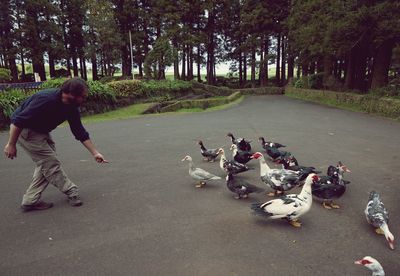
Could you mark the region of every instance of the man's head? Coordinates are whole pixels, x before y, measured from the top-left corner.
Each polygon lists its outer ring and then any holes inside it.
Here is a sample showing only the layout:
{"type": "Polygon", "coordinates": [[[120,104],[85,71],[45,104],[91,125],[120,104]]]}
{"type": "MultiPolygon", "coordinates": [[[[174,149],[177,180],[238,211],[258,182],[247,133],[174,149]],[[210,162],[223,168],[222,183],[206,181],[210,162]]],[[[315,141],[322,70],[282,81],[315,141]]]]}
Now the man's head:
{"type": "Polygon", "coordinates": [[[88,95],[89,90],[88,86],[84,80],[80,78],[76,77],[75,77],[64,82],[61,87],[60,89],[62,94],[62,102],[65,104],[80,105],[84,102],[88,95]]]}

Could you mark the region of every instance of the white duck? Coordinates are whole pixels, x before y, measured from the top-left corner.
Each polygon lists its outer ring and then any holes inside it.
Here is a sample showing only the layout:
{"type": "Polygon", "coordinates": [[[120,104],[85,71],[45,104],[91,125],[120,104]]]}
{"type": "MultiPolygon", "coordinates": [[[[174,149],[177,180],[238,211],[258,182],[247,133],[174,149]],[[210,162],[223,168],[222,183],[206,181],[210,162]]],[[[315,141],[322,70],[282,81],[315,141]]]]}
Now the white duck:
{"type": "Polygon", "coordinates": [[[371,191],[369,196],[369,200],[367,204],[366,208],[364,212],[368,223],[375,227],[375,231],[377,234],[381,234],[385,236],[385,237],[388,242],[389,246],[393,251],[394,247],[394,235],[390,231],[388,225],[389,217],[388,212],[385,207],[381,199],[379,194],[375,191],[371,191]]]}
{"type": "Polygon", "coordinates": [[[385,273],[381,264],[375,259],[369,256],[365,256],[363,259],[355,261],[354,263],[357,264],[362,265],[366,267],[372,271],[372,276],[385,276],[385,273]]]}
{"type": "Polygon", "coordinates": [[[192,158],[188,155],[181,160],[182,161],[189,161],[189,175],[194,179],[200,181],[196,185],[197,188],[202,188],[207,183],[204,181],[211,180],[216,180],[221,179],[221,177],[214,175],[200,168],[196,168],[194,165],[192,158]]]}
{"type": "Polygon", "coordinates": [[[286,219],[293,227],[301,227],[301,224],[298,220],[298,218],[306,213],[311,209],[312,201],[311,184],[319,180],[319,178],[316,174],[312,173],[306,178],[305,183],[300,194],[296,194],[284,195],[279,198],[271,200],[265,203],[253,203],[251,207],[256,214],[273,219],[279,219],[277,218],[286,219]]]}
{"type": "Polygon", "coordinates": [[[254,159],[258,159],[260,164],[260,172],[261,180],[275,190],[275,192],[267,194],[270,196],[275,196],[291,189],[297,185],[303,174],[299,171],[295,171],[283,169],[271,169],[266,162],[264,157],[259,151],[250,156],[254,159]]]}

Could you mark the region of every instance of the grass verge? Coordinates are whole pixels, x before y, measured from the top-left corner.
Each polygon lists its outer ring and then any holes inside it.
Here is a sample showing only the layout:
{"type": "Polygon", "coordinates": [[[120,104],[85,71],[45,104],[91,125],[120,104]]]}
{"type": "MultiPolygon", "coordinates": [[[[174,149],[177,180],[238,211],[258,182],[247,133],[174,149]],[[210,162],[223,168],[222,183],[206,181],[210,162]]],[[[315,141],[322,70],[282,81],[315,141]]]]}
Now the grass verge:
{"type": "MultiPolygon", "coordinates": [[[[108,112],[100,114],[93,115],[89,115],[82,118],[83,123],[86,123],[102,121],[124,119],[136,117],[142,115],[142,112],[146,110],[149,106],[154,103],[143,103],[141,104],[136,104],[108,112]]],[[[216,106],[209,108],[205,109],[199,108],[185,109],[181,109],[175,112],[167,112],[164,114],[184,113],[207,112],[211,111],[215,111],[225,109],[235,105],[241,102],[245,98],[242,96],[234,101],[227,104],[216,106]]],[[[165,113],[158,113],[155,115],[163,114],[165,113]]]]}

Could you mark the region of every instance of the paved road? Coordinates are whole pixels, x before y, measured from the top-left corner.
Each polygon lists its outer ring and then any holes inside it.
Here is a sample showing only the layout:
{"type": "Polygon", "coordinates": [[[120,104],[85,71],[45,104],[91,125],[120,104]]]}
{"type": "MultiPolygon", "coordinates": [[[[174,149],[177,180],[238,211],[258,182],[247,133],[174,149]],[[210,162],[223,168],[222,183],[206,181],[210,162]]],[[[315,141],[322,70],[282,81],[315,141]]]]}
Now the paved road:
{"type": "MultiPolygon", "coordinates": [[[[390,251],[383,236],[377,236],[366,222],[363,213],[371,189],[379,191],[391,215],[390,226],[394,235],[400,237],[400,211],[399,198],[400,124],[390,120],[336,109],[279,96],[256,96],[246,98],[240,105],[222,111],[183,115],[148,116],[132,119],[88,124],[88,128],[94,141],[111,162],[107,165],[97,165],[77,141],[73,140],[68,128],[59,128],[53,132],[58,148],[59,156],[69,177],[79,185],[85,204],[79,208],[69,207],[64,197],[53,187],[48,187],[43,196],[45,200],[55,202],[55,207],[44,212],[21,213],[19,209],[20,199],[30,179],[34,166],[22,150],[16,160],[0,159],[1,182],[0,237],[0,275],[334,275],[371,275],[365,268],[354,265],[353,261],[366,255],[370,255],[380,260],[388,275],[400,275],[399,249],[390,251]],[[195,141],[201,138],[208,147],[229,146],[229,140],[225,136],[228,131],[253,140],[253,149],[261,150],[256,138],[261,135],[287,145],[287,149],[294,153],[301,164],[315,166],[323,170],[341,159],[353,172],[344,177],[352,182],[339,202],[343,209],[331,211],[325,210],[315,200],[309,213],[302,218],[303,228],[297,229],[282,221],[267,221],[252,215],[249,206],[252,201],[266,201],[267,197],[261,194],[239,201],[234,199],[222,180],[211,183],[203,189],[196,189],[187,172],[188,164],[179,161],[187,154],[193,155],[196,165],[223,176],[217,164],[203,163],[195,141]]],[[[264,188],[259,178],[259,166],[255,160],[250,163],[255,169],[242,177],[264,188]]],[[[7,138],[7,132],[0,134],[2,148],[7,138]]]]}

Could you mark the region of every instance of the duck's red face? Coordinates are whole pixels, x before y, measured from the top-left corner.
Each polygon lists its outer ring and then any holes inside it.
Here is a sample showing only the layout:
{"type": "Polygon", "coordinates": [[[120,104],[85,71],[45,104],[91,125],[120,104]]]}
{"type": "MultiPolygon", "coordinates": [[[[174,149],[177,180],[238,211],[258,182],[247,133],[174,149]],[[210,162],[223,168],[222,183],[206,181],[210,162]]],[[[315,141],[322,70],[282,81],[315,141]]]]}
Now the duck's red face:
{"type": "Polygon", "coordinates": [[[321,178],[317,175],[315,173],[312,177],[313,182],[318,182],[320,179],[321,178]]]}
{"type": "Polygon", "coordinates": [[[253,159],[257,159],[263,156],[260,152],[258,152],[254,153],[251,157],[253,159]]]}
{"type": "Polygon", "coordinates": [[[364,266],[370,264],[372,264],[372,262],[366,259],[362,259],[354,262],[356,263],[354,264],[359,264],[364,266]]]}

